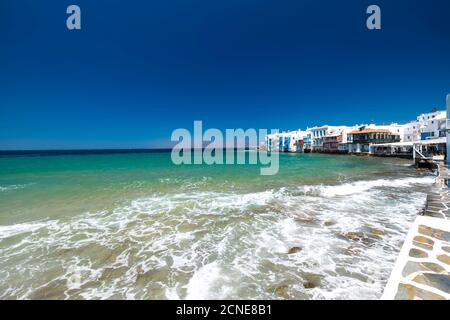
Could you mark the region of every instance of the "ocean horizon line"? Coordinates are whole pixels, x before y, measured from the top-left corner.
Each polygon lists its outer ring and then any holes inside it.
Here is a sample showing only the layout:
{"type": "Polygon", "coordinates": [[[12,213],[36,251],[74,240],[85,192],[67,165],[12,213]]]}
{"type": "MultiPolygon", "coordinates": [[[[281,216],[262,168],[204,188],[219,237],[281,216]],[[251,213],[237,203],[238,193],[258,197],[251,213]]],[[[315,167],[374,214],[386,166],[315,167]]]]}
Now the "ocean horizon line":
{"type": "MultiPolygon", "coordinates": [[[[13,150],[0,150],[0,156],[5,155],[27,155],[25,156],[32,155],[80,155],[87,154],[85,155],[94,154],[114,154],[137,153],[150,153],[167,152],[171,152],[173,148],[99,148],[97,149],[35,149],[13,150]]],[[[255,148],[247,147],[245,148],[221,148],[221,150],[227,150],[231,149],[236,150],[251,150],[255,148]]],[[[206,148],[191,148],[194,150],[203,150],[206,148]]]]}

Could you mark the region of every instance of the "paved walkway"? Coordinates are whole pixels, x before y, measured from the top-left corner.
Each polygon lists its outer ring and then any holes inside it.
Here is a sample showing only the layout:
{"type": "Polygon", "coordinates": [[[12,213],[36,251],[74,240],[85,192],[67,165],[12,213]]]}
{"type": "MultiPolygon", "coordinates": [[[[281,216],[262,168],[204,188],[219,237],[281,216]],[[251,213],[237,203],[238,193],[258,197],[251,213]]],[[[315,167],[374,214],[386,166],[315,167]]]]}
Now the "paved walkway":
{"type": "Polygon", "coordinates": [[[427,197],[427,205],[422,216],[417,217],[405,241],[382,297],[382,299],[415,300],[423,300],[450,299],[450,189],[447,184],[450,179],[450,171],[444,167],[440,167],[436,182],[431,188],[427,197]]]}

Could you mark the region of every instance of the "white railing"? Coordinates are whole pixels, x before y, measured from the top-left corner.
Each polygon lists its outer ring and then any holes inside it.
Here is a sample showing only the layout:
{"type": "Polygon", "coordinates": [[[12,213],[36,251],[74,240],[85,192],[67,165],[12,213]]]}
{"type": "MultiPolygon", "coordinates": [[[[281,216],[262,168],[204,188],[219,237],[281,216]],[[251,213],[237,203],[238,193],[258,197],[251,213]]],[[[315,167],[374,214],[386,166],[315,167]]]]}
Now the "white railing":
{"type": "Polygon", "coordinates": [[[413,158],[415,159],[415,155],[416,153],[419,154],[420,157],[425,160],[432,160],[432,157],[427,157],[424,155],[418,150],[417,150],[415,146],[413,146],[414,154],[413,158]]]}

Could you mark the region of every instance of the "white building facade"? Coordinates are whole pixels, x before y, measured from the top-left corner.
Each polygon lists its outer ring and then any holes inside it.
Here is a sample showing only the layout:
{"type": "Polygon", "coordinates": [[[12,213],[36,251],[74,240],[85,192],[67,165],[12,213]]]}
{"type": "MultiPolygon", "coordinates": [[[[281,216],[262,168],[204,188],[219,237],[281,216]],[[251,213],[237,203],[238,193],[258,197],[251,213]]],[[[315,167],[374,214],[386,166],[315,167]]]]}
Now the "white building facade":
{"type": "Polygon", "coordinates": [[[412,142],[431,139],[436,139],[440,137],[445,137],[446,122],[447,116],[447,111],[434,111],[436,112],[427,113],[419,115],[416,120],[411,122],[404,125],[403,142],[412,142]]]}
{"type": "Polygon", "coordinates": [[[304,140],[307,135],[306,131],[299,130],[270,134],[266,136],[266,145],[268,151],[289,152],[304,152],[304,140]]]}
{"type": "Polygon", "coordinates": [[[347,127],[343,126],[332,126],[324,125],[324,126],[309,128],[306,131],[310,133],[311,139],[311,145],[312,151],[318,152],[323,151],[323,141],[325,136],[329,136],[339,134],[347,127]]]}

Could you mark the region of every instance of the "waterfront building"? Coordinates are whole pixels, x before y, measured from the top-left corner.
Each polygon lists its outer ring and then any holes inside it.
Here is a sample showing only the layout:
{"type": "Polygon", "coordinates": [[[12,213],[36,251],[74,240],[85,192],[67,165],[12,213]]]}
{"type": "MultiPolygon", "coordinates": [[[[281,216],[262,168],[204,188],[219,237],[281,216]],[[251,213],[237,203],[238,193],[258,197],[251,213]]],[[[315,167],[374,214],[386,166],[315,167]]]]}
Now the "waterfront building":
{"type": "Polygon", "coordinates": [[[400,134],[394,133],[387,129],[376,127],[369,127],[363,126],[358,129],[352,131],[348,134],[349,150],[347,150],[351,153],[371,153],[370,146],[372,144],[379,144],[400,142],[400,134]]]}
{"type": "MultiPolygon", "coordinates": [[[[434,156],[441,156],[447,151],[443,141],[446,139],[447,111],[432,111],[434,112],[420,114],[414,121],[404,124],[374,125],[376,124],[348,126],[330,126],[326,125],[309,128],[305,131],[299,130],[283,132],[266,136],[266,146],[269,151],[290,152],[315,152],[338,153],[365,153],[383,155],[412,156],[414,147],[434,156]],[[431,140],[429,143],[420,143],[431,140]]],[[[447,108],[450,115],[450,94],[447,98],[447,108]]]]}
{"type": "Polygon", "coordinates": [[[400,139],[400,142],[403,142],[404,136],[405,125],[404,124],[392,123],[393,124],[385,125],[373,125],[374,128],[383,129],[385,129],[389,131],[394,134],[398,135],[400,139]]]}
{"type": "Polygon", "coordinates": [[[378,144],[371,144],[369,153],[379,156],[392,156],[410,158],[418,157],[422,159],[440,160],[444,160],[446,152],[446,140],[445,136],[440,138],[423,140],[412,142],[413,141],[405,142],[386,143],[378,144]]]}
{"type": "Polygon", "coordinates": [[[359,129],[359,128],[364,125],[354,125],[356,126],[348,127],[349,126],[340,127],[341,139],[341,140],[338,145],[338,152],[341,153],[348,153],[350,148],[350,144],[352,143],[348,138],[350,133],[354,130],[359,129]]]}
{"type": "Polygon", "coordinates": [[[292,131],[287,132],[284,136],[286,140],[287,139],[288,143],[286,144],[285,142],[285,147],[284,152],[303,152],[304,144],[304,140],[305,132],[299,129],[300,130],[292,131]]]}
{"type": "Polygon", "coordinates": [[[338,153],[339,151],[339,145],[342,141],[342,133],[340,132],[336,134],[332,134],[328,135],[323,138],[323,152],[330,153],[338,153]]]}
{"type": "Polygon", "coordinates": [[[311,136],[311,148],[313,152],[323,152],[324,150],[324,137],[333,135],[337,135],[341,133],[344,128],[347,128],[344,126],[333,126],[323,125],[325,126],[315,127],[307,129],[307,132],[310,132],[311,136]]]}
{"type": "Polygon", "coordinates": [[[330,127],[326,125],[325,126],[315,127],[307,129],[311,134],[311,148],[313,152],[322,151],[323,149],[323,137],[324,137],[328,134],[330,134],[330,127]]]}
{"type": "Polygon", "coordinates": [[[312,144],[311,136],[311,132],[307,131],[305,131],[303,137],[303,152],[307,153],[311,152],[312,148],[311,144],[312,144]]]}
{"type": "Polygon", "coordinates": [[[272,134],[268,134],[265,138],[265,146],[268,152],[269,151],[278,151],[278,134],[276,133],[272,134]]]}
{"type": "Polygon", "coordinates": [[[403,140],[405,142],[414,142],[423,140],[434,139],[445,137],[446,123],[447,116],[446,111],[434,111],[430,113],[425,113],[418,116],[415,120],[404,125],[403,140]]]}
{"type": "Polygon", "coordinates": [[[295,130],[297,131],[292,131],[270,134],[266,136],[266,142],[267,150],[271,151],[286,152],[304,152],[304,137],[308,135],[303,130],[295,130]]]}

